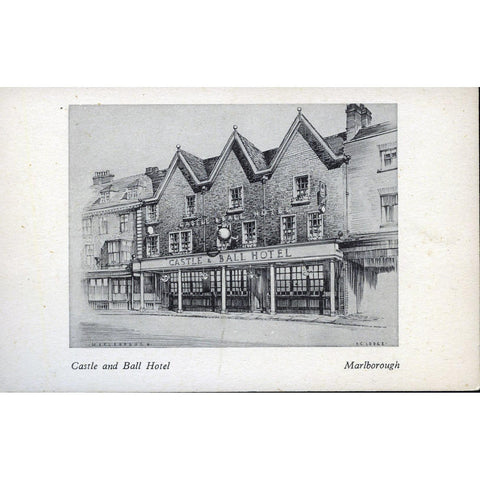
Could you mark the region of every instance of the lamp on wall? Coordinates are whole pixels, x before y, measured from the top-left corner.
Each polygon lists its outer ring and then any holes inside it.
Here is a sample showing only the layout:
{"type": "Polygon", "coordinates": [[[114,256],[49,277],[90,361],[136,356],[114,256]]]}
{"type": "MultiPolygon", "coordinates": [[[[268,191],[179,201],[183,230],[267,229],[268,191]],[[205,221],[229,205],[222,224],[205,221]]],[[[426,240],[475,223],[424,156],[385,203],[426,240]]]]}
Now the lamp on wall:
{"type": "Polygon", "coordinates": [[[217,232],[217,236],[220,240],[225,242],[231,239],[235,241],[238,240],[238,236],[236,237],[232,236],[232,234],[230,228],[224,225],[218,228],[217,232]]]}
{"type": "Polygon", "coordinates": [[[222,241],[227,241],[232,237],[230,229],[224,226],[223,226],[218,229],[217,234],[218,238],[222,241]]]}

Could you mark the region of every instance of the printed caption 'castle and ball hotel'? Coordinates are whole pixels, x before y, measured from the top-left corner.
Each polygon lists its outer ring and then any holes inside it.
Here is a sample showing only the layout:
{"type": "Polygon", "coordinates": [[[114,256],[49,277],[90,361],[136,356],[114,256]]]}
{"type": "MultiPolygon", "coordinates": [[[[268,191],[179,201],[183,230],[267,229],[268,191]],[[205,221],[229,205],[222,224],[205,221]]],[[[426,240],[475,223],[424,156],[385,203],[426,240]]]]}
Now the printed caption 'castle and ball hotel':
{"type": "Polygon", "coordinates": [[[284,312],[331,315],[363,312],[375,314],[378,305],[388,304],[396,316],[397,302],[398,215],[397,166],[397,126],[389,122],[373,124],[371,111],[360,103],[346,106],[346,130],[334,135],[323,138],[299,107],[289,130],[278,147],[262,152],[235,127],[219,156],[202,159],[178,146],[167,170],[149,167],[144,173],[116,180],[110,171],[96,172],[93,178],[93,196],[83,213],[83,257],[85,269],[84,286],[89,305],[96,310],[198,311],[279,313],[284,312]]]}

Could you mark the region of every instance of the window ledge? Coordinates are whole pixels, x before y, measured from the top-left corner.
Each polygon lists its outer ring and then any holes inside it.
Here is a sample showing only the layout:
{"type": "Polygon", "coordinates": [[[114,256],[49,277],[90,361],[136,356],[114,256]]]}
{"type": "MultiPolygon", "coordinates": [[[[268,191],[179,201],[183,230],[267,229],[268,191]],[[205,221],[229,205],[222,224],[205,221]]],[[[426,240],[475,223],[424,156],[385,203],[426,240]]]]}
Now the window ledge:
{"type": "Polygon", "coordinates": [[[291,205],[293,206],[304,205],[309,204],[311,200],[310,197],[306,197],[308,198],[299,199],[293,198],[291,201],[291,205]]]}
{"type": "Polygon", "coordinates": [[[384,169],[379,169],[378,168],[377,173],[381,173],[391,171],[396,170],[399,168],[397,167],[390,167],[392,168],[384,169]]]}
{"type": "Polygon", "coordinates": [[[192,215],[184,215],[183,218],[184,221],[189,221],[194,220],[198,218],[196,214],[192,215]]]}
{"type": "Polygon", "coordinates": [[[389,228],[398,228],[398,223],[387,223],[385,224],[380,224],[380,228],[382,229],[389,228]]]}
{"type": "Polygon", "coordinates": [[[241,208],[231,208],[227,209],[226,213],[228,214],[232,214],[243,213],[244,211],[244,207],[239,207],[241,208]]]}
{"type": "Polygon", "coordinates": [[[257,247],[257,243],[244,243],[243,245],[242,243],[242,248],[255,248],[257,247]]]}
{"type": "Polygon", "coordinates": [[[158,219],[146,219],[145,222],[145,224],[155,224],[160,222],[160,220],[158,219]]]}

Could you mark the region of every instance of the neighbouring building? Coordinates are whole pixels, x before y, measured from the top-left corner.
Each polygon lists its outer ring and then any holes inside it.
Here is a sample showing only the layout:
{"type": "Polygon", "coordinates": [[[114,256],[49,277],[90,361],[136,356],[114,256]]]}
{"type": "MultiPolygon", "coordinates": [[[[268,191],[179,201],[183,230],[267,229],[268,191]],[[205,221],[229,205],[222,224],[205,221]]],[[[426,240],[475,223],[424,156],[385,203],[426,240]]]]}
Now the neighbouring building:
{"type": "Polygon", "coordinates": [[[164,172],[155,167],[147,169],[147,173],[114,180],[114,176],[109,170],[96,172],[93,178],[91,198],[83,213],[82,219],[83,265],[85,271],[84,286],[90,306],[98,310],[140,308],[139,279],[135,279],[132,274],[132,261],[135,254],[137,241],[143,241],[137,238],[137,211],[143,199],[151,197],[161,181],[164,172]]]}
{"type": "Polygon", "coordinates": [[[223,312],[244,311],[332,314],[338,313],[383,313],[382,304],[396,310],[397,258],[397,223],[398,211],[396,124],[372,124],[372,114],[364,105],[350,104],[346,110],[346,131],[323,138],[299,108],[294,121],[278,147],[263,152],[241,134],[235,126],[220,155],[202,159],[178,146],[166,172],[157,170],[156,182],[151,182],[152,173],[114,182],[110,179],[94,186],[96,198],[88,207],[84,217],[95,220],[96,226],[90,225],[92,250],[85,250],[86,263],[93,265],[86,280],[105,289],[101,300],[94,300],[89,289],[90,302],[97,308],[113,308],[199,310],[223,312]],[[113,214],[118,225],[124,211],[131,215],[131,229],[124,237],[118,228],[107,237],[101,226],[102,218],[113,214]],[[127,199],[128,186],[144,181],[145,189],[134,199],[127,199]],[[112,264],[108,253],[112,241],[118,242],[120,264],[112,264]],[[113,205],[102,203],[105,192],[115,186],[118,195],[109,199],[113,205]],[[120,278],[126,281],[123,297],[118,297],[117,282],[120,278]],[[128,253],[121,256],[123,242],[128,253]]]}

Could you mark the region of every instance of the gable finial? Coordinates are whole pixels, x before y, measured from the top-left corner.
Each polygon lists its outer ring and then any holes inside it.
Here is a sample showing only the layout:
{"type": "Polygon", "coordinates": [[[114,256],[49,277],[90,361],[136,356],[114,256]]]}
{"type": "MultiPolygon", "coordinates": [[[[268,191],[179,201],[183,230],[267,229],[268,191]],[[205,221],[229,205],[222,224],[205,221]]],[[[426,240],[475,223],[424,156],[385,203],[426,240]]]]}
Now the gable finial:
{"type": "Polygon", "coordinates": [[[237,125],[233,125],[233,129],[236,130],[238,129],[238,126],[237,125]]]}
{"type": "Polygon", "coordinates": [[[181,146],[180,144],[177,144],[176,147],[177,150],[180,150],[181,146]]]}
{"type": "Polygon", "coordinates": [[[299,116],[301,116],[302,108],[301,107],[297,107],[298,115],[299,116]]]}

